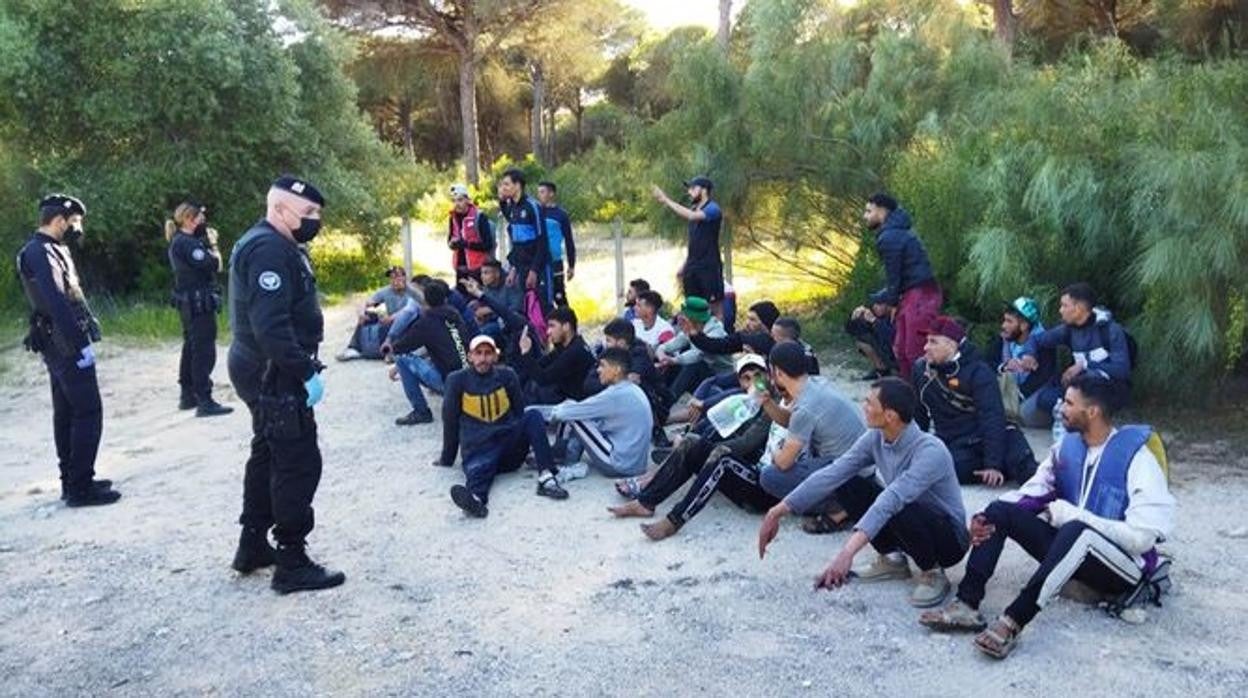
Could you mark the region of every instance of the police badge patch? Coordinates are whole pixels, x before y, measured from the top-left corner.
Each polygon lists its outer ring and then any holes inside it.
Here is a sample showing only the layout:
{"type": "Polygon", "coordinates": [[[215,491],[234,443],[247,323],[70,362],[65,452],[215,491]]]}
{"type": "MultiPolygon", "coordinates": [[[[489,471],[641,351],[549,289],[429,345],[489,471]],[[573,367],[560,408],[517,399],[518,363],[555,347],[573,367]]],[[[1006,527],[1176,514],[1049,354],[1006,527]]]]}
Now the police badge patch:
{"type": "Polygon", "coordinates": [[[205,251],[201,248],[197,248],[191,252],[192,258],[196,261],[202,261],[205,259],[206,255],[205,251]]]}
{"type": "Polygon", "coordinates": [[[282,281],[280,276],[275,271],[265,271],[260,274],[258,278],[258,284],[263,290],[270,291],[275,291],[281,287],[282,281]]]}

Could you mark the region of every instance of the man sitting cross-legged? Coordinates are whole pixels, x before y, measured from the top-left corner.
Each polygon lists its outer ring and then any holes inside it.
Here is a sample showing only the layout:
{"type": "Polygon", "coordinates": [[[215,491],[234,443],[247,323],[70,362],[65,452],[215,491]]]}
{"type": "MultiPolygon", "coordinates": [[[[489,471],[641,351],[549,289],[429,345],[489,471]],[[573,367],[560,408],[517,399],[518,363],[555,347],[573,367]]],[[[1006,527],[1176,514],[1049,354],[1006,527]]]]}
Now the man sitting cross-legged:
{"type": "Polygon", "coordinates": [[[943,571],[961,560],[970,544],[961,492],[949,452],[937,437],[922,432],[912,420],[916,402],[911,386],[899,378],[891,377],[874,382],[862,409],[870,427],[845,454],[812,475],[768,512],[758,534],[760,559],[778,532],[780,519],[789,514],[808,512],[833,495],[852,519],[857,519],[853,533],[833,560],[817,579],[818,588],[834,588],[848,582],[855,554],[869,543],[880,553],[876,563],[855,573],[862,581],[907,578],[911,575],[904,555],[909,555],[921,571],[919,582],[910,597],[910,604],[923,608],[942,604],[951,586],[943,571]]]}
{"type": "Polygon", "coordinates": [[[1041,563],[1014,601],[994,623],[975,638],[975,646],[992,657],[1003,658],[1011,652],[1020,633],[1072,578],[1103,594],[1119,595],[1131,590],[1155,569],[1159,561],[1155,546],[1172,534],[1176,503],[1167,486],[1165,476],[1149,444],[1154,432],[1147,426],[1114,426],[1113,413],[1122,401],[1121,386],[1110,379],[1088,372],[1075,377],[1066,390],[1061,416],[1067,433],[1053,448],[1032,479],[973,517],[968,530],[973,547],[955,601],[944,609],[922,614],[920,623],[937,630],[979,630],[986,625],[978,610],[1008,537],[1041,563]]]}
{"type": "MultiPolygon", "coordinates": [[[[637,489],[634,501],[608,509],[616,517],[652,517],[659,504],[676,492],[691,478],[695,480],[682,500],[660,521],[642,526],[643,533],[656,541],[673,535],[699,513],[717,490],[742,507],[763,511],[776,501],[759,486],[759,460],[767,443],[772,420],[761,410],[726,438],[685,436],[657,470],[644,483],[639,479],[619,482],[621,494],[628,496],[630,487],[637,489]]],[[[764,360],[759,355],[746,354],[737,361],[736,371],[741,390],[759,392],[756,382],[767,375],[764,360]]]]}
{"type": "Polygon", "coordinates": [[[542,418],[537,412],[527,412],[518,377],[511,369],[496,365],[498,353],[494,340],[487,335],[478,335],[471,340],[469,347],[469,367],[452,373],[447,378],[442,411],[443,421],[443,441],[441,458],[433,464],[450,467],[460,452],[467,485],[454,485],[450,493],[455,504],[471,517],[484,518],[488,513],[487,504],[490,487],[497,473],[515,471],[522,465],[531,449],[539,471],[537,495],[566,500],[568,494],[558,483],[557,474],[542,418]]]}
{"type": "Polygon", "coordinates": [[[916,361],[911,377],[919,401],[915,415],[916,421],[925,432],[930,425],[950,451],[958,478],[964,484],[983,483],[996,488],[1009,479],[1022,484],[1035,473],[1035,457],[1023,433],[1007,421],[998,382],[992,369],[982,360],[967,357],[960,349],[966,333],[957,322],[947,316],[938,316],[929,327],[920,331],[927,337],[923,357],[916,361]]]}
{"type": "Polygon", "coordinates": [[[584,476],[587,472],[585,465],[578,462],[583,454],[595,469],[609,476],[635,476],[645,471],[653,422],[650,404],[643,390],[629,379],[630,357],[628,350],[613,347],[604,350],[597,364],[598,379],[605,389],[581,401],[568,400],[554,406],[550,411],[550,419],[560,424],[558,442],[567,444],[566,463],[572,463],[561,469],[561,480],[565,481],[584,476]]]}

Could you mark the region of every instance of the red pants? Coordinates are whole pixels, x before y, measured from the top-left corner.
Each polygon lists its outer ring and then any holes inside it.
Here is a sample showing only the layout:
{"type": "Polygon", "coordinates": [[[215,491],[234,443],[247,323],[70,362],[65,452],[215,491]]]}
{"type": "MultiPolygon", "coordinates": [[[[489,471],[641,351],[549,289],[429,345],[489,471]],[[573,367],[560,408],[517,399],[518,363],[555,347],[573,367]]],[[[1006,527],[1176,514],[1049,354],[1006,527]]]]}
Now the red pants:
{"type": "Polygon", "coordinates": [[[926,338],[921,332],[929,327],[940,312],[943,301],[943,295],[938,283],[931,281],[909,289],[902,294],[895,320],[895,333],[893,341],[893,348],[901,377],[909,382],[914,362],[923,355],[926,338]]]}

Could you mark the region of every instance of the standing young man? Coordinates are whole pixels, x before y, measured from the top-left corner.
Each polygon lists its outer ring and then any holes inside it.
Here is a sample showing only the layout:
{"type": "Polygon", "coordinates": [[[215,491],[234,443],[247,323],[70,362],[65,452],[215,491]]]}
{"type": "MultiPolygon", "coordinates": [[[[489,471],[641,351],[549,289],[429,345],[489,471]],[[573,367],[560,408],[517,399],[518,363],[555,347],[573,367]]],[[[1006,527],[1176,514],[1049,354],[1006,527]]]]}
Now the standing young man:
{"type": "Polygon", "coordinates": [[[457,276],[467,273],[477,274],[484,263],[494,258],[496,241],[489,218],[482,213],[472,200],[466,185],[456,184],[451,187],[452,210],[449,215],[448,246],[452,251],[452,270],[457,276]]]}
{"type": "Polygon", "coordinates": [[[723,266],[719,245],[719,238],[722,225],[722,213],[718,204],[712,201],[713,182],[706,176],[697,176],[684,183],[690,204],[686,206],[674,201],[657,186],[652,187],[652,192],[657,201],[688,222],[688,249],[686,259],[678,271],[677,276],[685,297],[698,297],[706,299],[711,305],[713,313],[718,317],[722,317],[722,303],[724,296],[723,266]]]}
{"type": "Polygon", "coordinates": [[[568,494],[559,484],[544,421],[538,411],[525,411],[525,403],[518,376],[510,368],[497,366],[498,352],[494,340],[487,335],[478,335],[471,340],[469,347],[469,367],[452,373],[447,379],[442,411],[443,421],[443,440],[441,458],[433,464],[448,467],[453,464],[457,454],[461,454],[467,484],[452,486],[450,493],[453,502],[470,517],[481,518],[487,517],[489,492],[496,474],[518,470],[531,449],[540,472],[537,487],[537,495],[566,500],[568,494]]]}
{"type": "Polygon", "coordinates": [[[499,183],[500,208],[508,224],[507,231],[511,245],[508,259],[511,268],[507,281],[508,285],[517,286],[525,291],[534,290],[545,310],[553,306],[550,291],[552,285],[549,244],[544,217],[540,205],[525,192],[525,175],[521,170],[513,168],[505,171],[499,183]]]}
{"type": "Polygon", "coordinates": [[[541,181],[538,186],[538,199],[542,206],[550,252],[552,275],[552,296],[555,306],[567,306],[566,283],[574,278],[576,259],[576,252],[572,226],[567,213],[557,202],[557,187],[552,181],[541,181]]]}
{"type": "Polygon", "coordinates": [[[106,505],[117,501],[121,495],[112,489],[110,480],[96,480],[94,466],[102,433],[102,403],[97,380],[93,343],[100,340],[99,326],[85,300],[69,246],[82,238],[85,207],[76,197],[53,193],[39,202],[39,227],[17,255],[17,272],[31,309],[29,333],[25,341],[26,349],[42,355],[51,382],[54,436],[62,489],[62,499],[71,507],[106,505]]]}
{"type": "Polygon", "coordinates": [[[925,337],[919,332],[928,327],[940,311],[943,301],[942,291],[935,279],[927,254],[921,242],[911,229],[911,217],[889,194],[877,193],[870,197],[865,207],[864,220],[867,226],[876,233],[876,246],[886,273],[886,302],[897,307],[893,348],[901,377],[909,382],[914,362],[922,355],[925,337]]]}

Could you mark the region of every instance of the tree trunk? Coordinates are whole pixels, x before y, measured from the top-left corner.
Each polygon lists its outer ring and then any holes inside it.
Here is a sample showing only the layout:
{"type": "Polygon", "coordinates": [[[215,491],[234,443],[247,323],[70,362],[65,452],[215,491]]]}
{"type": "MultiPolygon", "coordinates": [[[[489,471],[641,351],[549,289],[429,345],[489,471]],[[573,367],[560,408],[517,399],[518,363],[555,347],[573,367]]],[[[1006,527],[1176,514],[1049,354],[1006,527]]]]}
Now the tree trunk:
{"type": "Polygon", "coordinates": [[[576,131],[575,135],[576,151],[579,153],[584,151],[584,137],[583,126],[584,106],[582,102],[579,88],[576,94],[576,98],[574,108],[574,114],[576,122],[576,131]]]}
{"type": "Polygon", "coordinates": [[[731,18],[732,0],[719,0],[719,20],[717,36],[717,42],[722,50],[726,53],[729,47],[731,24],[731,18]]]}
{"type": "Polygon", "coordinates": [[[408,97],[403,97],[398,102],[398,115],[402,136],[404,152],[411,162],[416,162],[416,157],[414,149],[414,138],[412,122],[412,113],[413,107],[412,100],[408,97]]]}
{"type": "Polygon", "coordinates": [[[991,0],[996,38],[1003,44],[1007,51],[1012,54],[1016,39],[1017,33],[1018,18],[1013,9],[1013,0],[991,0]]]}
{"type": "Polygon", "coordinates": [[[549,109],[548,113],[547,130],[547,158],[546,163],[548,167],[555,167],[558,163],[556,148],[557,143],[556,114],[556,107],[552,104],[549,109]]]}
{"type": "Polygon", "coordinates": [[[474,186],[479,184],[480,142],[479,144],[477,105],[475,93],[476,64],[471,48],[461,53],[459,57],[459,83],[461,120],[463,143],[463,159],[468,182],[474,186]]]}
{"type": "Polygon", "coordinates": [[[544,166],[548,165],[548,159],[545,153],[543,133],[543,119],[545,100],[545,82],[542,68],[539,64],[535,63],[530,66],[532,82],[532,93],[533,106],[531,112],[531,149],[534,156],[544,166]]]}

